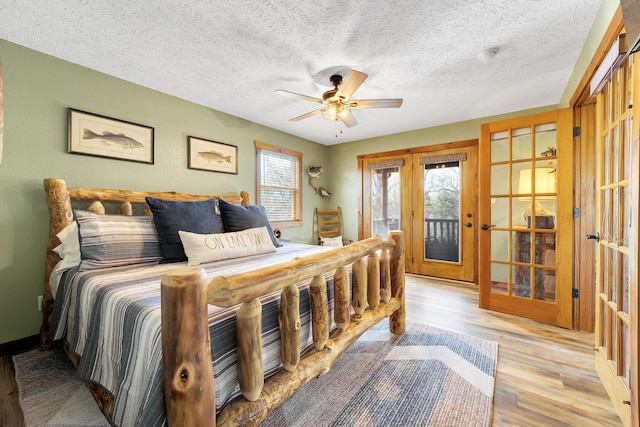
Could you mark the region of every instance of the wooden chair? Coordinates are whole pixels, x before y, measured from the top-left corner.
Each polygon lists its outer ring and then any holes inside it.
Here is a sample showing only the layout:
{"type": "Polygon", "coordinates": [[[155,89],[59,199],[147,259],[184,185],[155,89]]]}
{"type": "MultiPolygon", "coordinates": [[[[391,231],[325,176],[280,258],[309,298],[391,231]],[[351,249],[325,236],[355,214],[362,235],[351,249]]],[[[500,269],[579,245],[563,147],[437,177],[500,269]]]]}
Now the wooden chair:
{"type": "Polygon", "coordinates": [[[323,239],[328,238],[342,238],[341,215],[340,206],[337,210],[325,211],[319,211],[318,208],[315,209],[318,244],[323,246],[323,239]]]}

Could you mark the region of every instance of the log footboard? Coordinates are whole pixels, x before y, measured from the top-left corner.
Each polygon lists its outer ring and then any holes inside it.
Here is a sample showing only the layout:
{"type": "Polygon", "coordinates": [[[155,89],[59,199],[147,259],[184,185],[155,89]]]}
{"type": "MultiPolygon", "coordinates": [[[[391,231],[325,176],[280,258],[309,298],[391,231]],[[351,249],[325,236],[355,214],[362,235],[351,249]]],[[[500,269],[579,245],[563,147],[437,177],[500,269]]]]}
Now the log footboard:
{"type": "Polygon", "coordinates": [[[258,425],[270,412],[310,380],[328,372],[334,361],[367,330],[385,317],[389,317],[390,332],[402,335],[405,331],[404,270],[404,240],[401,232],[392,232],[388,241],[373,237],[339,249],[246,273],[217,277],[207,284],[202,271],[196,268],[185,268],[166,274],[162,281],[162,328],[165,399],[169,426],[205,426],[258,425]],[[238,313],[237,346],[241,390],[244,397],[227,404],[215,420],[215,397],[207,321],[206,302],[223,307],[242,305],[238,313]],[[260,304],[258,298],[276,291],[282,292],[280,317],[281,351],[284,369],[264,383],[261,346],[260,304]],[[300,319],[296,302],[299,296],[294,289],[295,284],[311,278],[310,289],[314,351],[301,359],[299,344],[300,319]],[[335,306],[334,320],[338,328],[330,337],[325,274],[334,270],[335,306]],[[346,267],[352,263],[352,290],[346,267]]]}

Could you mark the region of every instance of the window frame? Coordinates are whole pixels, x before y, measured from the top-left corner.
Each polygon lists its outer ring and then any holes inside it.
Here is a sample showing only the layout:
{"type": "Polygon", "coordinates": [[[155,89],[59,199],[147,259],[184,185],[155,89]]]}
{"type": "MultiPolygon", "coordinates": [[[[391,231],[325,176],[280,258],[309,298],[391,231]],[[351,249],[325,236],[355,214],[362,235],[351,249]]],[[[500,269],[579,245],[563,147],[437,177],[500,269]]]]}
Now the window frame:
{"type": "Polygon", "coordinates": [[[262,152],[268,152],[277,153],[293,157],[297,159],[297,188],[294,187],[293,218],[285,220],[273,220],[269,218],[270,223],[276,228],[294,228],[303,226],[302,213],[302,158],[303,154],[300,152],[268,144],[258,141],[254,141],[256,149],[256,203],[259,205],[264,205],[262,199],[262,152]]]}

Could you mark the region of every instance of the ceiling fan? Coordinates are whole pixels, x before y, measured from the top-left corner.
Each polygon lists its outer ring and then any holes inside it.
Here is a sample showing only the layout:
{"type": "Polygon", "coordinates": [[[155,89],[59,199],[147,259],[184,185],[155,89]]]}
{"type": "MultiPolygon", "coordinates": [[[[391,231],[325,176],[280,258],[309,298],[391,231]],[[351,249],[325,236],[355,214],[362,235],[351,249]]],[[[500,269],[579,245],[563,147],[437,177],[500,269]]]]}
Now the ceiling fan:
{"type": "Polygon", "coordinates": [[[364,73],[355,70],[351,70],[343,81],[341,75],[331,75],[330,81],[334,88],[323,93],[322,99],[279,89],[275,91],[276,93],[298,99],[302,99],[325,105],[323,107],[305,114],[290,119],[290,121],[299,121],[315,115],[321,114],[326,120],[333,121],[341,121],[348,127],[353,127],[359,123],[352,114],[350,109],[367,108],[397,108],[402,105],[403,99],[399,98],[393,99],[375,99],[353,100],[350,99],[353,94],[362,84],[368,76],[364,73]]]}

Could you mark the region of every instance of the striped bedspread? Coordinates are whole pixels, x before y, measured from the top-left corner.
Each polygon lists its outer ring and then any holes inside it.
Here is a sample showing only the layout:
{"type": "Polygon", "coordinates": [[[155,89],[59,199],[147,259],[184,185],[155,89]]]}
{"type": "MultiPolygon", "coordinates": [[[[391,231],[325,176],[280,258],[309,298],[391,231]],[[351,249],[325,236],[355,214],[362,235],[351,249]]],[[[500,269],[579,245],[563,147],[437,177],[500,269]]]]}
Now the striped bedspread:
{"type": "MultiPolygon", "coordinates": [[[[66,336],[70,349],[81,356],[78,374],[81,380],[98,383],[114,395],[113,424],[117,426],[158,426],[166,424],[162,371],[161,338],[160,281],[164,274],[187,263],[140,265],[77,272],[75,268],[65,273],[57,292],[52,321],[52,334],[56,340],[66,336]]],[[[238,396],[235,333],[235,308],[224,309],[209,305],[209,320],[217,410],[221,410],[225,403],[238,396]]],[[[218,275],[229,275],[276,264],[331,249],[323,247],[288,243],[275,253],[222,261],[201,265],[209,280],[218,275]]],[[[270,376],[277,372],[281,366],[279,354],[278,303],[279,294],[263,297],[262,335],[265,375],[270,376]]],[[[300,284],[301,338],[301,345],[304,349],[312,342],[308,282],[300,284]]],[[[328,286],[331,320],[333,308],[333,286],[328,286]]],[[[327,282],[333,278],[327,274],[327,282]]]]}

